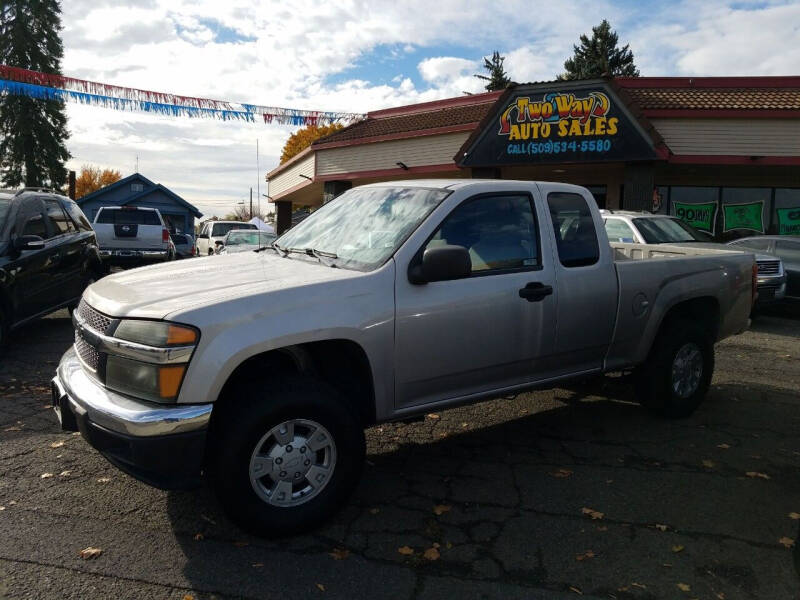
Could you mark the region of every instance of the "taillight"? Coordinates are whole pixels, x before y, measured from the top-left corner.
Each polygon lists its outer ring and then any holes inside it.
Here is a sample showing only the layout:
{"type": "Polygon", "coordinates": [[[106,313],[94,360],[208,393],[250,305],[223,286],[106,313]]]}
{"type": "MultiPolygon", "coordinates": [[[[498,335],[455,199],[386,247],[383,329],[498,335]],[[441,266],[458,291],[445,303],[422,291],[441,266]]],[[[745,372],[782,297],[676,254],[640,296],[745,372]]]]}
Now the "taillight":
{"type": "Polygon", "coordinates": [[[751,307],[754,305],[757,297],[757,288],[758,272],[758,268],[757,263],[754,262],[752,269],[752,275],[751,298],[751,307]]]}
{"type": "Polygon", "coordinates": [[[170,238],[169,231],[166,229],[162,229],[162,242],[168,242],[170,238]]]}
{"type": "Polygon", "coordinates": [[[193,244],[191,247],[190,254],[193,255],[195,254],[195,247],[193,244]]]}

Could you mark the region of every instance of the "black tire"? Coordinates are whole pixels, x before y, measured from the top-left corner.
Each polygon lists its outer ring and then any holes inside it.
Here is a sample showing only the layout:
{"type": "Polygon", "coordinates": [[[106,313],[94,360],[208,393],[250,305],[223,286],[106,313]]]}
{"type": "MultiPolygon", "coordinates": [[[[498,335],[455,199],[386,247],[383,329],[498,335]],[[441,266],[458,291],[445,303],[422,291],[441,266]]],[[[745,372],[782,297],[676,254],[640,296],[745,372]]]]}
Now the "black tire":
{"type": "MultiPolygon", "coordinates": [[[[363,427],[357,418],[331,387],[311,379],[288,379],[281,382],[248,382],[238,385],[221,400],[220,407],[212,422],[207,460],[210,483],[229,517],[246,531],[265,537],[276,537],[308,531],[319,526],[339,510],[355,488],[362,472],[365,455],[365,441],[363,427]],[[265,434],[282,423],[292,419],[310,420],[326,428],[334,442],[336,460],[327,482],[317,494],[300,504],[289,506],[276,506],[258,497],[250,477],[251,457],[265,434]]],[[[267,484],[275,483],[266,476],[267,484]]]]}
{"type": "Polygon", "coordinates": [[[654,413],[671,418],[682,418],[690,416],[702,402],[710,385],[714,368],[714,354],[713,341],[708,332],[698,325],[681,319],[673,319],[663,324],[661,330],[654,343],[647,361],[636,370],[635,383],[637,400],[643,406],[654,413]],[[699,377],[696,386],[692,385],[683,388],[683,393],[679,393],[675,388],[673,377],[673,367],[679,352],[692,354],[695,348],[701,360],[699,377]]]}

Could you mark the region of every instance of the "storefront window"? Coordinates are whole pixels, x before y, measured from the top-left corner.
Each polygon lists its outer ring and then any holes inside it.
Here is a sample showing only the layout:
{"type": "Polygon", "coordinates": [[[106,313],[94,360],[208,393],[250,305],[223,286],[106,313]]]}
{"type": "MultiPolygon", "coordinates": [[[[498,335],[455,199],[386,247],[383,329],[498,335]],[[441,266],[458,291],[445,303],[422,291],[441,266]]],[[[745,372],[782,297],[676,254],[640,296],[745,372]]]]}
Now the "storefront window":
{"type": "Polygon", "coordinates": [[[596,202],[599,209],[603,209],[606,207],[607,195],[607,186],[603,185],[587,185],[583,187],[585,187],[591,192],[596,202]]]}
{"type": "Polygon", "coordinates": [[[718,206],[719,187],[699,187],[675,186],[670,188],[670,214],[678,217],[699,230],[714,235],[715,229],[718,206]]]}
{"type": "Polygon", "coordinates": [[[769,209],[772,192],[771,188],[722,188],[721,226],[720,234],[722,241],[727,241],[741,237],[764,234],[769,224],[769,209]]]}
{"type": "Polygon", "coordinates": [[[782,235],[800,235],[800,189],[779,188],[775,190],[775,204],[773,216],[773,232],[782,235]]]}

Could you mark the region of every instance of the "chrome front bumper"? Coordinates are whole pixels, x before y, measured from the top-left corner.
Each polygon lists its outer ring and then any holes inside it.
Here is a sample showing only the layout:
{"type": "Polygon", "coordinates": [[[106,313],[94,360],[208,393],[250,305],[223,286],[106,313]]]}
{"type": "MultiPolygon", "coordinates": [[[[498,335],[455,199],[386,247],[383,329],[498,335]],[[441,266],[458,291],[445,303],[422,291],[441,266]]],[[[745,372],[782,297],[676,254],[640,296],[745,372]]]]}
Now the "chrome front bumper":
{"type": "Polygon", "coordinates": [[[202,430],[207,428],[212,409],[212,404],[192,405],[160,405],[130,398],[107,389],[85,372],[73,346],[61,358],[53,384],[61,396],[65,396],[69,404],[69,408],[78,416],[85,415],[90,421],[111,431],[131,436],[144,437],[158,436],[202,430]]]}
{"type": "Polygon", "coordinates": [[[73,346],[63,356],[51,385],[53,405],[62,427],[67,430],[79,430],[83,438],[114,465],[141,481],[163,489],[186,489],[199,484],[204,466],[206,441],[212,405],[161,405],[133,399],[107,389],[85,372],[73,346]]]}

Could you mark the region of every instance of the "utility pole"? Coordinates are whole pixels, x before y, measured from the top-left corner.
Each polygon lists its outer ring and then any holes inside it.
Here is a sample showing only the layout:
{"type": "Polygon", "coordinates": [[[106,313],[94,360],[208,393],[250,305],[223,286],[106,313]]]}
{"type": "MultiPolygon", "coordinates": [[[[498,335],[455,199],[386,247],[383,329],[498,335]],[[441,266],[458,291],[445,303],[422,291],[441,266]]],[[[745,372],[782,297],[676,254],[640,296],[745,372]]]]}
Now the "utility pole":
{"type": "Polygon", "coordinates": [[[254,218],[253,217],[253,201],[252,203],[253,195],[253,191],[251,186],[250,188],[250,209],[249,213],[250,215],[250,219],[254,218]]]}

